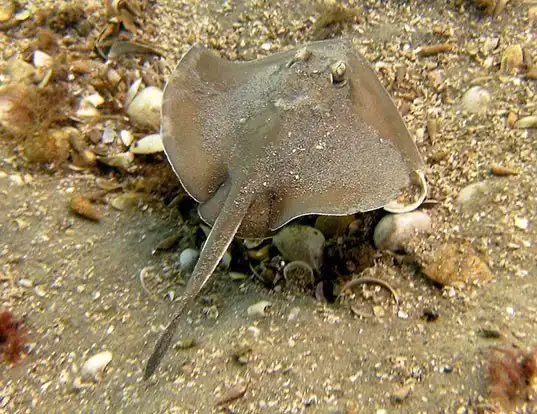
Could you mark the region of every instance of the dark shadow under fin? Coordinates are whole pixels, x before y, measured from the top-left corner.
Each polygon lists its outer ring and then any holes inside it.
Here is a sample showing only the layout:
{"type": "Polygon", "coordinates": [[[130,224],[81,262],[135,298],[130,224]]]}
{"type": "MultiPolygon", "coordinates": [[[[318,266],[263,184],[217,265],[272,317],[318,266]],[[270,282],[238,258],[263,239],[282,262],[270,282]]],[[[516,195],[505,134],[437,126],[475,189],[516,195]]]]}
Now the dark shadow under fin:
{"type": "Polygon", "coordinates": [[[177,311],[166,329],[156,344],[153,352],[146,365],[143,377],[145,381],[154,373],[169,348],[181,318],[185,312],[193,302],[214,271],[233,239],[247,212],[255,196],[254,192],[242,191],[241,185],[233,185],[214,225],[205,243],[198,261],[189,280],[177,311]]]}

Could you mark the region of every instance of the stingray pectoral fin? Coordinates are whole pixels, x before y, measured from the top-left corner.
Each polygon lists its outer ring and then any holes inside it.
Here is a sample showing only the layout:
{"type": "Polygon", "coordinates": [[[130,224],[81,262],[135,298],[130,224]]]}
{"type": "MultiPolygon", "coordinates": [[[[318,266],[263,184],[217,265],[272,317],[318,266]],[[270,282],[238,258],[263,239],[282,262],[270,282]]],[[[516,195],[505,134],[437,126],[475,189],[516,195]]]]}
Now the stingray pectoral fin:
{"type": "Polygon", "coordinates": [[[181,317],[193,302],[214,271],[233,239],[255,196],[255,192],[243,191],[240,185],[233,185],[230,192],[202,250],[201,254],[187,285],[178,309],[167,328],[159,339],[145,369],[143,379],[147,380],[155,371],[169,347],[173,338],[181,317]]]}

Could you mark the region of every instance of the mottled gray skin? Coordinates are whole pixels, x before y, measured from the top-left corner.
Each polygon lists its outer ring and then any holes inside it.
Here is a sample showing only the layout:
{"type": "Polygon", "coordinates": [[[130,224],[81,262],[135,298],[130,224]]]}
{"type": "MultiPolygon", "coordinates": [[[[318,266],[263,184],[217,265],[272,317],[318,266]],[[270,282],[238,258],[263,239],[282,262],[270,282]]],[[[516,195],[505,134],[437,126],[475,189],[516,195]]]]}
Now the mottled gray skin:
{"type": "Polygon", "coordinates": [[[144,378],[149,378],[157,367],[170,344],[181,316],[198,294],[213,272],[235,235],[246,237],[261,237],[269,235],[294,218],[308,214],[344,215],[381,208],[394,198],[410,181],[413,171],[424,171],[424,164],[394,104],[374,73],[351,40],[338,39],[313,43],[252,62],[228,62],[197,45],[185,54],[166,86],[162,109],[162,136],[167,156],[186,191],[200,203],[199,212],[202,219],[213,226],[172,322],[159,340],[145,370],[144,378]],[[347,68],[342,75],[333,73],[336,62],[344,62],[347,68]]]}

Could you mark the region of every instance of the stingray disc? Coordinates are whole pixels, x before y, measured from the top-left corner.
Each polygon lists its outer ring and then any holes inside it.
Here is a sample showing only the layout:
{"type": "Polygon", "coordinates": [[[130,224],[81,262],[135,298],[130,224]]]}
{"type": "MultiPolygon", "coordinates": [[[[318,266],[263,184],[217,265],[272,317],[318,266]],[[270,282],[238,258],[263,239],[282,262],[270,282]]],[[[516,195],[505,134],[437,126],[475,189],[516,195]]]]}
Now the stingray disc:
{"type": "Polygon", "coordinates": [[[411,178],[417,171],[423,175],[424,163],[394,104],[368,63],[360,54],[352,40],[336,39],[313,43],[252,62],[229,62],[198,45],[192,47],[182,58],[165,88],[162,111],[162,136],[166,153],[185,190],[200,203],[199,213],[210,224],[214,223],[231,189],[235,186],[256,194],[237,233],[244,237],[263,237],[295,218],[307,214],[344,215],[381,208],[397,197],[400,191],[411,183],[411,178]]]}

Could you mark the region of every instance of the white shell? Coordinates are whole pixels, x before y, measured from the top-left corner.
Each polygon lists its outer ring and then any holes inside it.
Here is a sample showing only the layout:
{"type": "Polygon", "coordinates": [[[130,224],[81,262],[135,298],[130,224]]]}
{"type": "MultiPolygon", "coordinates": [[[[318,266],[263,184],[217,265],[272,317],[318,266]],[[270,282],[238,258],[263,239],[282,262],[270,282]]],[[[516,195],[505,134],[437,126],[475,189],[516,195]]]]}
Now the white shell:
{"type": "Polygon", "coordinates": [[[268,301],[260,301],[249,307],[248,306],[247,312],[249,316],[258,317],[263,317],[267,316],[267,312],[266,312],[272,305],[272,303],[268,301]]]}
{"type": "Polygon", "coordinates": [[[81,374],[84,379],[91,380],[97,380],[101,378],[103,373],[105,369],[112,359],[112,353],[108,351],[104,351],[94,355],[87,360],[83,365],[81,370],[81,374]]]}
{"type": "Polygon", "coordinates": [[[421,211],[416,211],[400,214],[390,214],[384,217],[377,225],[374,231],[374,240],[375,246],[379,249],[386,249],[392,251],[396,251],[403,250],[408,241],[418,233],[431,231],[431,219],[427,214],[421,211]]]}
{"type": "Polygon", "coordinates": [[[130,151],[136,154],[151,154],[165,151],[164,148],[161,136],[160,134],[153,134],[144,137],[137,141],[131,146],[130,151]]]}
{"type": "Polygon", "coordinates": [[[459,206],[459,208],[463,208],[467,205],[471,203],[477,197],[485,195],[489,189],[489,183],[482,181],[474,183],[468,185],[461,190],[457,198],[457,203],[459,206]]]}
{"type": "Polygon", "coordinates": [[[37,50],[35,50],[33,56],[33,65],[37,68],[49,68],[53,65],[53,60],[51,56],[44,52],[37,50]]]}
{"type": "Polygon", "coordinates": [[[462,98],[462,105],[465,110],[471,113],[480,114],[486,113],[491,97],[489,92],[485,89],[479,86],[474,86],[465,92],[462,98]]]}
{"type": "Polygon", "coordinates": [[[127,113],[133,122],[140,125],[151,127],[158,129],[160,125],[160,112],[162,104],[163,92],[158,87],[151,86],[144,89],[139,93],[136,96],[129,105],[127,109],[127,113]]]}
{"type": "Polygon", "coordinates": [[[180,253],[179,260],[180,269],[185,271],[189,271],[193,269],[196,263],[199,256],[199,251],[191,248],[187,248],[180,253]]]}

